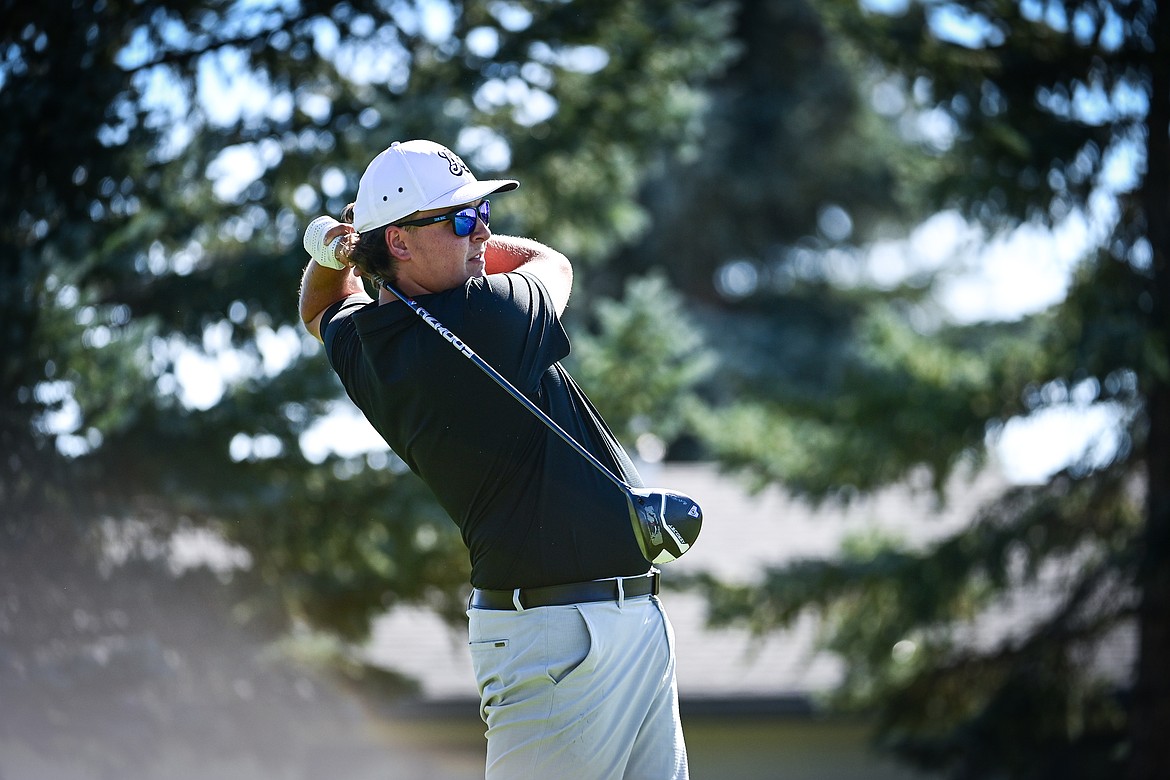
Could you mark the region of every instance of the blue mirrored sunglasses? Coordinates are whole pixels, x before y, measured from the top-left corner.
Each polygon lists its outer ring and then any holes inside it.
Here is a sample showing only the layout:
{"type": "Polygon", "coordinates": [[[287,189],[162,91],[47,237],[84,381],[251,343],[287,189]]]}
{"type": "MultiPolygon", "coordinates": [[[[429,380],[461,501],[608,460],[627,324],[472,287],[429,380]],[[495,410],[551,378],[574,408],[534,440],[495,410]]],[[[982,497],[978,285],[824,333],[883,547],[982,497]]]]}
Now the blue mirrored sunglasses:
{"type": "Polygon", "coordinates": [[[399,226],[425,226],[443,221],[450,220],[455,235],[459,237],[469,236],[474,230],[478,219],[487,227],[490,223],[490,203],[486,199],[477,207],[465,207],[456,211],[437,216],[395,223],[399,226]]]}

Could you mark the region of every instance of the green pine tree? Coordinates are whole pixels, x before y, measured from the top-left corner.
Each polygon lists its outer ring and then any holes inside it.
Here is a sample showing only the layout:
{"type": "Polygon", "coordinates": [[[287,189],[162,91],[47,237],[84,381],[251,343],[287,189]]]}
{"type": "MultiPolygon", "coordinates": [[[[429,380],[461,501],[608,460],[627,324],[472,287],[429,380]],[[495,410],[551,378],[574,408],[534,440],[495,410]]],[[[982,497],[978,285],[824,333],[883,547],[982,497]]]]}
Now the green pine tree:
{"type": "Polygon", "coordinates": [[[572,255],[583,272],[645,225],[635,194],[645,175],[697,134],[703,81],[725,61],[726,9],[703,2],[484,3],[380,2],[260,4],[230,0],[10,2],[0,12],[0,172],[0,305],[6,314],[0,370],[0,687],[2,731],[59,755],[88,756],[109,777],[149,761],[171,724],[187,723],[212,751],[231,750],[233,731],[271,722],[272,737],[255,750],[293,762],[281,708],[303,692],[281,669],[256,656],[253,642],[321,630],[350,643],[366,637],[372,619],[399,602],[427,605],[455,621],[462,617],[468,564],[457,532],[419,481],[386,452],[307,459],[300,439],[344,393],[297,319],[295,296],[304,261],[300,232],[313,215],[341,212],[369,159],[396,138],[431,137],[457,149],[482,176],[508,169],[525,187],[497,205],[498,230],[537,236],[572,255]],[[229,566],[174,571],[173,534],[202,530],[227,541],[229,566]],[[183,394],[190,365],[210,378],[227,369],[224,390],[194,402],[183,394]]]}
{"type": "MultiPolygon", "coordinates": [[[[703,430],[719,458],[815,501],[842,498],[926,472],[942,499],[953,476],[986,463],[989,434],[1013,417],[1035,413],[1077,397],[1117,409],[1119,446],[1107,462],[1086,455],[1041,485],[1013,487],[983,507],[971,526],[923,550],[889,539],[859,539],[835,561],[803,561],[775,570],[750,588],[709,584],[715,618],[769,631],[811,608],[826,618],[826,646],[843,655],[849,668],[838,701],[876,713],[879,741],[916,765],[955,777],[1163,777],[1170,769],[1170,750],[1159,731],[1170,719],[1166,627],[1170,622],[1170,487],[1167,370],[1170,234],[1170,28],[1155,2],[910,2],[902,10],[875,12],[845,0],[817,5],[843,60],[869,71],[858,79],[922,163],[898,166],[907,201],[958,211],[993,234],[1026,222],[1052,226],[1074,212],[1089,212],[1114,154],[1136,159],[1137,181],[1115,192],[1119,218],[1108,240],[1081,259],[1064,303],[1016,322],[957,324],[929,308],[927,279],[878,295],[835,283],[822,254],[802,277],[799,266],[787,266],[787,279],[821,281],[820,299],[761,291],[720,317],[752,327],[735,332],[733,360],[719,370],[732,401],[703,430]],[[1044,613],[993,644],[970,641],[972,620],[1020,593],[1033,596],[1044,613]],[[751,334],[784,332],[779,361],[763,361],[751,334]],[[808,348],[831,330],[836,349],[817,355],[808,348]],[[911,134],[926,115],[946,132],[911,134]],[[1126,637],[1134,637],[1135,666],[1125,667],[1126,637]]],[[[712,207],[711,222],[731,218],[712,207]]]]}

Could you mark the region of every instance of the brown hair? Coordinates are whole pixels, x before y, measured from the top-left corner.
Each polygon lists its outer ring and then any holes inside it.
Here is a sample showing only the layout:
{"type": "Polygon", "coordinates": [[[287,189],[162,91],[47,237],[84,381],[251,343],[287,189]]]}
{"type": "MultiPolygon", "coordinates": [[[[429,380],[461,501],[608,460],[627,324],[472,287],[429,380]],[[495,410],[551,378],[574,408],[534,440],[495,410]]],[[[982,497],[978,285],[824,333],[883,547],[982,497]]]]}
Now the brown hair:
{"type": "MultiPolygon", "coordinates": [[[[381,226],[359,234],[352,233],[343,238],[340,250],[354,265],[364,277],[376,285],[383,279],[392,284],[396,283],[397,265],[386,244],[385,237],[386,226],[381,226]]],[[[352,224],[354,219],[354,203],[349,203],[341,214],[341,222],[352,224]]]]}

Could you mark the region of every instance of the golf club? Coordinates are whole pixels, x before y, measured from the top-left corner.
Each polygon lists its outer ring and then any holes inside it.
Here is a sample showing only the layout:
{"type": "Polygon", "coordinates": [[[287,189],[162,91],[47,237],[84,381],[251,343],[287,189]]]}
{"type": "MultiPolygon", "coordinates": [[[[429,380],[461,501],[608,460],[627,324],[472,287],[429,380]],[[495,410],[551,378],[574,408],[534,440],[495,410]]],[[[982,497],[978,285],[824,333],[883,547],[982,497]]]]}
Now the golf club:
{"type": "Polygon", "coordinates": [[[667,489],[632,487],[619,478],[496,370],[476,353],[461,339],[416,302],[402,293],[383,279],[378,279],[381,286],[404,303],[455,349],[470,360],[490,378],[620,489],[626,497],[633,529],[643,556],[652,563],[661,564],[675,560],[689,550],[698,536],[702,522],[702,511],[696,501],[683,493],[667,489]]]}

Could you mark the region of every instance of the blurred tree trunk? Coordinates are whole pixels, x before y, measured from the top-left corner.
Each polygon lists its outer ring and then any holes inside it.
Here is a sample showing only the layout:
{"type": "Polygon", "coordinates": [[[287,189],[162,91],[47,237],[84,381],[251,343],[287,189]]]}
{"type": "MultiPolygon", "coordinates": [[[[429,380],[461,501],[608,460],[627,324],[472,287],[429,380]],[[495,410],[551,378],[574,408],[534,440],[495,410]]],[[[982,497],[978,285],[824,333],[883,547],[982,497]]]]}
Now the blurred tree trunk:
{"type": "Polygon", "coordinates": [[[1146,453],[1148,491],[1144,545],[1136,583],[1142,597],[1138,612],[1139,649],[1130,726],[1132,737],[1131,780],[1159,780],[1170,777],[1170,602],[1170,138],[1170,21],[1165,4],[1155,16],[1151,36],[1162,56],[1151,58],[1150,106],[1147,118],[1147,172],[1141,192],[1152,251],[1152,316],[1150,349],[1155,355],[1146,393],[1149,425],[1146,453]]]}

